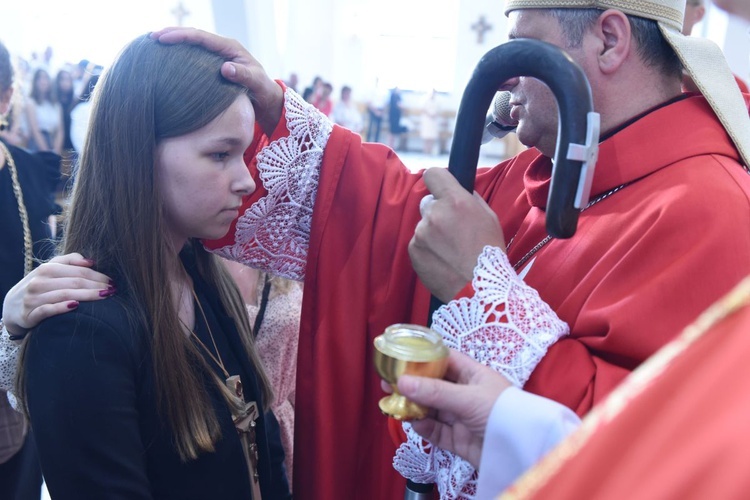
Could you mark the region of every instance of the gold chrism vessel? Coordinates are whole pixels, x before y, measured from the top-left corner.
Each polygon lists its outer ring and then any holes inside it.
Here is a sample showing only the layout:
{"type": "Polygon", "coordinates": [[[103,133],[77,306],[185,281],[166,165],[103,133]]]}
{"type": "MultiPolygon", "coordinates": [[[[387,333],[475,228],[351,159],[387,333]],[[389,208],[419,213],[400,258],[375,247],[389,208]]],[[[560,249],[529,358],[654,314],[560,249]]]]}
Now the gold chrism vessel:
{"type": "Polygon", "coordinates": [[[398,392],[397,383],[400,376],[404,374],[435,378],[440,378],[446,373],[448,350],[443,344],[441,336],[436,332],[423,326],[408,324],[396,324],[386,328],[385,332],[374,339],[375,352],[374,357],[375,366],[379,374],[393,389],[393,393],[379,400],[379,408],[383,413],[398,420],[410,420],[423,418],[427,415],[428,409],[409,400],[398,392]]]}

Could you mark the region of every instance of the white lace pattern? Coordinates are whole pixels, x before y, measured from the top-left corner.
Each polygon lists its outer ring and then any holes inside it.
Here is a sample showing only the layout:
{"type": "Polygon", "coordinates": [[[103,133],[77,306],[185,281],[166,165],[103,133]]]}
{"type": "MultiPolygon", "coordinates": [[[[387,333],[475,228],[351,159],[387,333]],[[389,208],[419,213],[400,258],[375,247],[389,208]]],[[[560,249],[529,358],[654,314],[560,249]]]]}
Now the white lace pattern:
{"type": "Polygon", "coordinates": [[[17,370],[17,363],[21,342],[15,342],[10,339],[9,334],[3,323],[0,320],[0,397],[4,397],[2,391],[7,391],[7,396],[9,401],[14,409],[18,409],[16,399],[12,392],[15,390],[15,381],[17,370]]]}
{"type": "MultiPolygon", "coordinates": [[[[512,268],[505,253],[498,248],[486,246],[478,260],[473,279],[474,297],[451,301],[434,312],[432,328],[441,334],[447,346],[460,351],[503,374],[516,386],[522,387],[550,346],[569,332],[569,328],[539,296],[537,292],[522,281],[512,268]]],[[[409,441],[400,446],[394,458],[394,467],[405,477],[419,483],[436,483],[442,499],[473,499],[476,492],[476,472],[468,462],[453,454],[429,445],[405,422],[404,427],[409,441]]]]}
{"type": "Polygon", "coordinates": [[[247,209],[237,221],[234,244],[214,250],[218,255],[294,280],[303,280],[308,251],[313,208],[319,183],[319,175],[324,151],[333,127],[326,117],[292,90],[287,89],[285,96],[286,125],[291,135],[274,141],[257,154],[258,168],[262,182],[268,193],[247,209]]]}

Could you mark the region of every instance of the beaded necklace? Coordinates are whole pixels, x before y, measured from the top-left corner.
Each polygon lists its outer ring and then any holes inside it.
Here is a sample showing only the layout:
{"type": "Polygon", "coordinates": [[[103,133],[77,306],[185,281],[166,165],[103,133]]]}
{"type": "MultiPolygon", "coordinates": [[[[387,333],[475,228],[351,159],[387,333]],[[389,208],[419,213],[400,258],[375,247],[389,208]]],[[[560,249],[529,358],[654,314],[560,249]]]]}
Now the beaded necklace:
{"type": "MultiPolygon", "coordinates": [[[[513,265],[513,269],[517,271],[536,253],[548,243],[553,238],[548,235],[543,239],[521,258],[517,263],[513,265]]],[[[631,183],[624,183],[590,201],[581,211],[582,212],[615,193],[631,183]]],[[[510,241],[506,247],[506,255],[515,238],[515,235],[510,241]]]]}

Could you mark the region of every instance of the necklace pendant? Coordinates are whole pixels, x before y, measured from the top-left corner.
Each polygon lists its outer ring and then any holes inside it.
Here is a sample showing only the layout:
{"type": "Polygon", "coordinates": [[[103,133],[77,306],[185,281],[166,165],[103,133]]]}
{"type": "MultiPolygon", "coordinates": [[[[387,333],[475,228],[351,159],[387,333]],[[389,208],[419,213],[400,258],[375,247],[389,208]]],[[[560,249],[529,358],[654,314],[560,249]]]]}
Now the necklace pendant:
{"type": "Polygon", "coordinates": [[[246,403],[244,409],[238,414],[234,416],[233,421],[242,445],[243,450],[247,464],[253,493],[253,500],[261,500],[260,490],[258,464],[259,464],[259,452],[256,440],[256,421],[259,416],[258,406],[254,400],[253,402],[246,403]]]}
{"type": "Polygon", "coordinates": [[[244,401],[244,395],[243,386],[239,375],[229,376],[226,380],[226,385],[230,392],[240,399],[244,401]]]}
{"type": "Polygon", "coordinates": [[[239,398],[244,404],[241,410],[237,411],[233,410],[233,422],[241,442],[244,455],[248,466],[248,470],[251,482],[253,500],[261,500],[258,467],[259,459],[259,452],[256,440],[256,422],[259,416],[258,404],[254,401],[248,402],[244,402],[244,395],[243,386],[239,375],[233,375],[226,378],[226,385],[230,392],[239,398]]]}

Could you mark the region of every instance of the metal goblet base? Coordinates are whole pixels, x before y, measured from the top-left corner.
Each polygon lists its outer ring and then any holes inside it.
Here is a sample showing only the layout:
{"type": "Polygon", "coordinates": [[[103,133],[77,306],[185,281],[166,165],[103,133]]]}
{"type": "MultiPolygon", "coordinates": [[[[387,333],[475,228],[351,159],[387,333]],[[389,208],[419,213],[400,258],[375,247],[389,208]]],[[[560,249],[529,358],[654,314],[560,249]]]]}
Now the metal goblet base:
{"type": "Polygon", "coordinates": [[[382,413],[399,421],[406,421],[422,419],[427,416],[428,409],[411,401],[402,395],[394,393],[379,400],[379,407],[382,413]]]}

